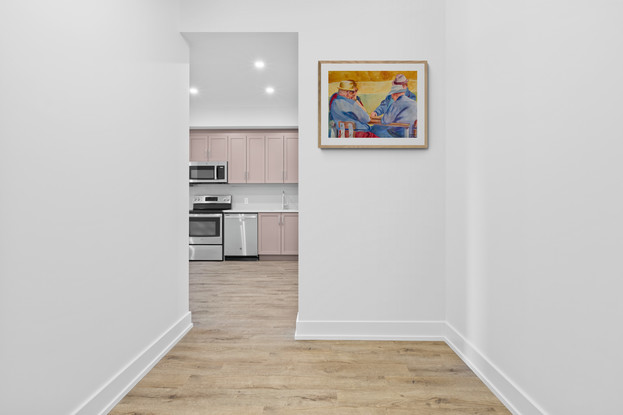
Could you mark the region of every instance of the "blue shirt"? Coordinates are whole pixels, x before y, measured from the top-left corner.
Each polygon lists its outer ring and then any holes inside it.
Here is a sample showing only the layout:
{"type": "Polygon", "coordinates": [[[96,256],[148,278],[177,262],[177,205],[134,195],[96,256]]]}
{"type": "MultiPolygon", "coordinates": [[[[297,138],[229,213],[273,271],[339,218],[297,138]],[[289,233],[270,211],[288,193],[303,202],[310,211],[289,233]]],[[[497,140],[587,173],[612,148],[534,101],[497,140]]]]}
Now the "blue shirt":
{"type": "MultiPolygon", "coordinates": [[[[377,115],[381,115],[387,112],[388,108],[392,104],[393,100],[391,96],[391,94],[389,94],[379,105],[375,111],[377,115]]],[[[406,90],[405,96],[414,100],[416,100],[416,95],[408,89],[406,90]]]]}
{"type": "Polygon", "coordinates": [[[355,123],[355,131],[369,131],[370,129],[367,123],[369,122],[370,118],[366,111],[354,100],[338,95],[333,101],[330,108],[330,116],[335,122],[337,127],[339,121],[349,121],[355,123]]]}
{"type": "Polygon", "coordinates": [[[397,123],[405,123],[412,126],[417,118],[417,105],[416,101],[404,95],[398,98],[389,108],[382,118],[382,124],[397,123]]]}

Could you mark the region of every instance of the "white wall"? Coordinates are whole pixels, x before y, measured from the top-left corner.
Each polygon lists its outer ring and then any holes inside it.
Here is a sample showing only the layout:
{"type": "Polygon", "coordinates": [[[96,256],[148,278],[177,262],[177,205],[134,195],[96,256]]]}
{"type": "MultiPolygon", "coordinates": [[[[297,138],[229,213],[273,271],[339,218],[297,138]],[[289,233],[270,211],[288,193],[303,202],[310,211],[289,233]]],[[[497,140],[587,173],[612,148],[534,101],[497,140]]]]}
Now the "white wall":
{"type": "Polygon", "coordinates": [[[449,0],[447,4],[448,41],[446,118],[447,122],[447,319],[453,329],[450,337],[457,339],[468,358],[502,376],[494,382],[520,414],[620,414],[621,356],[623,305],[619,297],[622,290],[623,202],[623,137],[620,124],[622,106],[623,26],[619,23],[623,10],[621,2],[599,1],[510,2],[449,0]]]}
{"type": "Polygon", "coordinates": [[[188,87],[188,52],[177,26],[178,6],[176,1],[57,1],[3,1],[0,5],[0,285],[0,414],[42,414],[99,413],[190,325],[188,309],[187,231],[188,87]]]}
{"type": "Polygon", "coordinates": [[[184,0],[182,4],[182,32],[221,31],[299,32],[299,48],[300,218],[299,320],[297,328],[298,335],[321,337],[335,331],[357,337],[376,336],[421,336],[436,335],[437,324],[421,323],[443,320],[444,316],[444,138],[443,100],[444,48],[444,2],[430,0],[410,1],[393,1],[382,7],[375,1],[339,1],[294,2],[283,0],[241,2],[184,0]],[[429,60],[429,129],[430,148],[425,150],[318,150],[317,66],[319,60],[421,60],[429,60]],[[338,17],[349,16],[351,24],[344,25],[338,17]]]}

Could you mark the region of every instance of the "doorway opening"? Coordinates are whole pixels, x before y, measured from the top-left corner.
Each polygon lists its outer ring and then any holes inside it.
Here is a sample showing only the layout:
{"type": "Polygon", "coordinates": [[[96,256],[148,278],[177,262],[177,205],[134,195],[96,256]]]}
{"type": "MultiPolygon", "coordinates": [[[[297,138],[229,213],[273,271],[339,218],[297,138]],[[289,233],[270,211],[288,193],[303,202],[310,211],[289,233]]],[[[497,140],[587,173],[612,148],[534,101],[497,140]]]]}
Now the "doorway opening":
{"type": "Polygon", "coordinates": [[[182,34],[189,45],[190,65],[190,100],[189,163],[225,163],[227,180],[211,183],[189,183],[189,212],[196,206],[195,202],[215,198],[230,197],[231,205],[221,210],[222,222],[211,231],[221,230],[221,239],[209,234],[214,245],[208,248],[200,243],[189,243],[190,259],[190,306],[194,322],[201,321],[202,314],[210,311],[203,308],[205,289],[216,291],[218,287],[202,284],[211,276],[228,276],[222,283],[239,275],[250,273],[265,277],[270,285],[270,274],[290,275],[294,286],[298,286],[298,189],[299,185],[298,164],[299,155],[298,116],[298,32],[187,32],[182,34]],[[199,255],[193,258],[193,252],[210,252],[209,261],[199,255]],[[213,256],[221,248],[223,257],[213,256]]]}

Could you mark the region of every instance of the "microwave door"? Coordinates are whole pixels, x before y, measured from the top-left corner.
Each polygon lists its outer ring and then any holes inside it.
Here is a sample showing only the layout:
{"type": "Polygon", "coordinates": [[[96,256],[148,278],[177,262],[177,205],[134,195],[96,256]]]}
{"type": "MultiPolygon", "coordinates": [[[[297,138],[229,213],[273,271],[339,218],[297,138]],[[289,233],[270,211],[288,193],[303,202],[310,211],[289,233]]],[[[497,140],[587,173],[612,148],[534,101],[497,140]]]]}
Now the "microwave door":
{"type": "Polygon", "coordinates": [[[216,166],[210,165],[212,166],[190,166],[190,180],[215,180],[216,176],[215,172],[216,166]]]}

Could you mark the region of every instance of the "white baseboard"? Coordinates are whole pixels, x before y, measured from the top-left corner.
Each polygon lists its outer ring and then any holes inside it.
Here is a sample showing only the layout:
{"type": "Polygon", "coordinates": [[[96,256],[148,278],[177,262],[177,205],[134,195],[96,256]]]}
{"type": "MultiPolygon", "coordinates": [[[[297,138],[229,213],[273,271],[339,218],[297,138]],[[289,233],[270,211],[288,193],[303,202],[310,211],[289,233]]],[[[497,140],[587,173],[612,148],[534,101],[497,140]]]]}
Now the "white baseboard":
{"type": "Polygon", "coordinates": [[[192,328],[191,313],[189,312],[167,330],[132,361],[96,392],[82,405],[72,415],[91,415],[95,414],[104,415],[111,411],[118,402],[138,383],[179,340],[192,328]]]}
{"type": "Polygon", "coordinates": [[[300,340],[385,340],[408,341],[423,341],[444,340],[445,328],[445,322],[441,321],[302,321],[297,317],[295,339],[300,340]]]}
{"type": "Polygon", "coordinates": [[[528,397],[528,395],[505,375],[502,371],[491,362],[459,332],[450,324],[446,322],[447,331],[445,341],[453,350],[511,412],[515,415],[547,415],[547,413],[528,397]]]}
{"type": "MultiPolygon", "coordinates": [[[[302,321],[297,316],[295,340],[377,340],[400,341],[429,341],[438,340],[445,341],[453,350],[514,415],[548,415],[536,403],[450,324],[444,321],[302,321]]],[[[73,415],[89,415],[96,414],[103,415],[109,412],[156,364],[192,327],[191,314],[190,311],[156,340],[73,413],[73,415]]]]}

